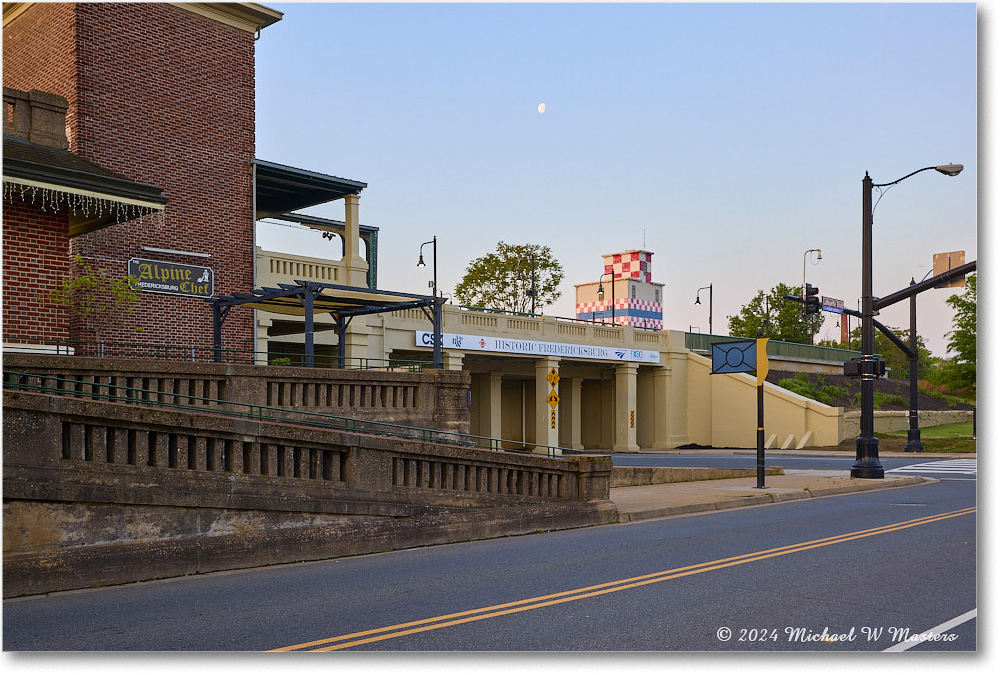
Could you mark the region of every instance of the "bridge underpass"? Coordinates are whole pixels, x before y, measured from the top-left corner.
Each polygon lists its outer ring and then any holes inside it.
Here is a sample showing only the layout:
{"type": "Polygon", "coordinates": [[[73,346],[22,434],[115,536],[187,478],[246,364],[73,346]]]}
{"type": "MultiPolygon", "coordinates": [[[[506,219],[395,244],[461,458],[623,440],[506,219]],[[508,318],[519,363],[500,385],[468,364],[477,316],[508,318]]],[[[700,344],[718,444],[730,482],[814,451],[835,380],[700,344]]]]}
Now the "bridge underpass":
{"type": "Polygon", "coordinates": [[[461,367],[471,374],[470,428],[473,434],[503,438],[528,446],[538,443],[577,450],[629,452],[644,447],[667,447],[666,426],[662,421],[658,424],[656,410],[665,409],[668,383],[666,367],[620,363],[466,354],[461,367]],[[550,402],[551,393],[556,393],[558,400],[554,407],[550,402]],[[558,377],[554,386],[549,382],[553,370],[558,377]]]}

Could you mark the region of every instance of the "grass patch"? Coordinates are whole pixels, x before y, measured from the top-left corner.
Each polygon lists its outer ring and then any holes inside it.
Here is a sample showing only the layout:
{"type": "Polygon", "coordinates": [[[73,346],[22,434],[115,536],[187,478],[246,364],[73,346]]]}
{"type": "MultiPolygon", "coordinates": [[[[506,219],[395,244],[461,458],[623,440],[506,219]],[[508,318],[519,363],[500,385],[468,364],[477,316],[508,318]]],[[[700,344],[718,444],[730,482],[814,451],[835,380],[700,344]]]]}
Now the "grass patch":
{"type": "Polygon", "coordinates": [[[943,438],[966,437],[971,438],[973,434],[973,423],[969,421],[925,428],[921,430],[922,435],[938,438],[943,438]]]}
{"type": "MultiPolygon", "coordinates": [[[[972,436],[972,422],[961,422],[957,423],[921,428],[921,442],[925,452],[936,453],[977,453],[977,442],[972,436]]],[[[886,450],[903,450],[907,439],[907,431],[885,434],[877,434],[880,440],[880,446],[886,450]]]]}

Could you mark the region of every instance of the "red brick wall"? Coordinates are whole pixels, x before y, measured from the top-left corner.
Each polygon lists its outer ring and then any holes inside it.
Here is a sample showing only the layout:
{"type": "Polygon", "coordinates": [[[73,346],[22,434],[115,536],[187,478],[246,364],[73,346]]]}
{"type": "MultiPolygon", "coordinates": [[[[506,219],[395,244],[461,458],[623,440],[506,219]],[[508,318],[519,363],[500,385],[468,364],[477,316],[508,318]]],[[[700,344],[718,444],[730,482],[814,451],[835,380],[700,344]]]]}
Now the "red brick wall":
{"type": "Polygon", "coordinates": [[[75,146],[76,106],[76,43],[74,3],[37,3],[3,30],[3,86],[25,91],[36,89],[64,96],[69,103],[67,123],[71,151],[75,146]]]}
{"type": "Polygon", "coordinates": [[[68,274],[68,262],[66,251],[68,246],[66,217],[43,212],[36,206],[15,199],[4,203],[3,261],[3,336],[5,341],[15,338],[26,338],[29,342],[50,344],[68,338],[67,309],[50,301],[51,294],[68,274]]]}
{"type": "MultiPolygon", "coordinates": [[[[214,271],[216,296],[247,291],[253,287],[252,161],[254,153],[254,35],[163,3],[81,3],[34,6],[4,30],[4,85],[24,90],[43,89],[67,97],[71,151],[134,180],[162,187],[169,200],[165,213],[113,226],[72,239],[69,254],[79,253],[93,265],[124,274],[131,256],[210,266],[214,271]],[[143,252],[142,246],[211,254],[208,259],[143,252]]],[[[120,329],[111,339],[169,344],[211,345],[212,337],[211,310],[206,301],[144,292],[134,315],[140,335],[131,327],[120,329]]],[[[237,307],[226,320],[223,336],[226,348],[251,350],[254,344],[252,311],[237,307]]]]}

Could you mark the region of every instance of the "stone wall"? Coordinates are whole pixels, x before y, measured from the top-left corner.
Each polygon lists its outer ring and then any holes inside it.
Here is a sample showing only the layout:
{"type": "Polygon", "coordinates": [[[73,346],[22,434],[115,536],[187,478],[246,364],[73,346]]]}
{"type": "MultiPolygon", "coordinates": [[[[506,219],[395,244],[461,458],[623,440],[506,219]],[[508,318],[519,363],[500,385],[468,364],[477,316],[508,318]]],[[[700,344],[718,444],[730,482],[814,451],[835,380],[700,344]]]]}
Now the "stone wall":
{"type": "Polygon", "coordinates": [[[5,597],[379,551],[390,549],[607,523],[617,516],[609,500],[610,457],[547,457],[237,418],[214,411],[179,411],[6,390],[3,403],[3,572],[5,597]]]}
{"type": "MultiPolygon", "coordinates": [[[[963,422],[969,422],[973,420],[974,411],[946,410],[918,410],[918,424],[920,428],[963,422]]],[[[896,410],[898,411],[874,411],[874,433],[887,433],[904,431],[909,428],[909,411],[896,410]]],[[[860,411],[850,411],[845,413],[841,441],[857,438],[860,434],[860,411]]]]}

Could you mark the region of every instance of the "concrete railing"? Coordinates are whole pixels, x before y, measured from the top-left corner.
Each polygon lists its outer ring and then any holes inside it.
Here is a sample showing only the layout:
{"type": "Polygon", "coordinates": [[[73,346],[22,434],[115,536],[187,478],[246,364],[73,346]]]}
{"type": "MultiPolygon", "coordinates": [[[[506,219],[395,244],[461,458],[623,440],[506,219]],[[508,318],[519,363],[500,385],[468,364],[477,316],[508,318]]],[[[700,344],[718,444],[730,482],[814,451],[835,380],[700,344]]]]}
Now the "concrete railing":
{"type": "Polygon", "coordinates": [[[469,375],[459,371],[433,371],[421,372],[320,369],[279,366],[246,366],[226,364],[110,359],[30,354],[4,354],[4,371],[53,376],[53,387],[70,389],[66,394],[84,398],[112,394],[121,388],[144,390],[140,395],[145,401],[216,407],[215,399],[237,404],[262,405],[298,409],[403,425],[469,433],[468,393],[469,375]],[[87,384],[64,384],[54,378],[82,381],[87,384]]]}
{"type": "Polygon", "coordinates": [[[388,539],[402,546],[451,541],[595,524],[614,518],[609,498],[610,457],[568,457],[559,459],[249,420],[205,412],[177,411],[18,391],[4,391],[4,595],[11,596],[112,583],[383,550],[388,539]],[[430,539],[421,528],[449,523],[446,533],[435,528],[430,539]],[[504,509],[504,518],[486,518],[492,509],[504,509]]]}

